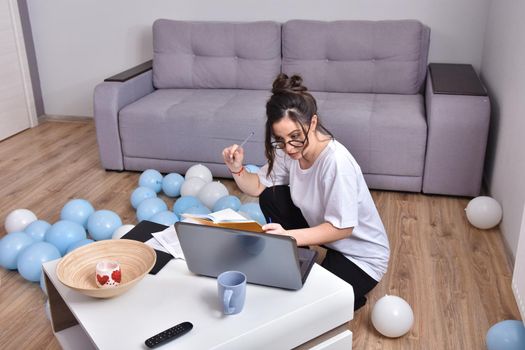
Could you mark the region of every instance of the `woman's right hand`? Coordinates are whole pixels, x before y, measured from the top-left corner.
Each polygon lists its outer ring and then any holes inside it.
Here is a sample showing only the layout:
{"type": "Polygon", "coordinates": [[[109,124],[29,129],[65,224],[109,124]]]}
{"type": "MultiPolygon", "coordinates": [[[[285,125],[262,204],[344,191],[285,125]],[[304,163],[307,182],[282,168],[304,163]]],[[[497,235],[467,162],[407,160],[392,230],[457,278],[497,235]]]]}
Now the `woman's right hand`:
{"type": "Polygon", "coordinates": [[[236,144],[228,147],[224,149],[222,153],[224,161],[227,166],[232,173],[235,173],[240,171],[243,165],[244,154],[244,150],[236,144]]]}

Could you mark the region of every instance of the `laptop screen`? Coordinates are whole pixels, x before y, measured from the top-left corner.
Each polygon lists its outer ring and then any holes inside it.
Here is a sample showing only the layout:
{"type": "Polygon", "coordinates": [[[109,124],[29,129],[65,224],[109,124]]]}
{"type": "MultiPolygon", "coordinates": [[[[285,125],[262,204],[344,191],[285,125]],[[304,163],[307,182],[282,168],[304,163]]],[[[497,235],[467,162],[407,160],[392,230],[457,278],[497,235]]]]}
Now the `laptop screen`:
{"type": "Polygon", "coordinates": [[[259,284],[288,289],[298,289],[302,287],[303,281],[295,242],[291,237],[235,230],[226,228],[205,226],[191,223],[177,222],[175,226],[186,261],[189,270],[196,274],[214,277],[227,270],[237,270],[246,274],[249,283],[259,284]]]}

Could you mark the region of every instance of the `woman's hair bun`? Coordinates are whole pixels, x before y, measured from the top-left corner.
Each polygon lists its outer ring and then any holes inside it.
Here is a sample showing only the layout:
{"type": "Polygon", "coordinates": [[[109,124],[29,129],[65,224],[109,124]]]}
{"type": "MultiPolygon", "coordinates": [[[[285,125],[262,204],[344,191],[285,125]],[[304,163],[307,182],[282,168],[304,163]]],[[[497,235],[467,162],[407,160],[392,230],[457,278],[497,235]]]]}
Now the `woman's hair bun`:
{"type": "Polygon", "coordinates": [[[290,77],[283,73],[280,73],[274,81],[272,88],[272,93],[274,94],[290,92],[300,93],[301,92],[308,91],[306,87],[302,85],[303,81],[302,77],[298,75],[293,75],[290,77]]]}

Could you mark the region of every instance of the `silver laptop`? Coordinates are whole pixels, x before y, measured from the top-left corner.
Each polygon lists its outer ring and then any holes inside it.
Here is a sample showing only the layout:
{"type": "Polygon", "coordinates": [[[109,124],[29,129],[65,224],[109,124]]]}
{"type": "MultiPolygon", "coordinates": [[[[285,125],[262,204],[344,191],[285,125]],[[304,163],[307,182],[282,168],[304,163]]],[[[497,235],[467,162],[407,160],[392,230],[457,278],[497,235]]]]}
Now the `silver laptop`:
{"type": "Polygon", "coordinates": [[[189,270],[195,274],[214,277],[225,271],[234,270],[243,272],[247,277],[247,281],[251,283],[286,289],[297,290],[302,287],[315,261],[317,251],[297,247],[296,242],[293,237],[244,231],[219,227],[215,227],[183,222],[176,222],[175,226],[181,247],[189,270]]]}

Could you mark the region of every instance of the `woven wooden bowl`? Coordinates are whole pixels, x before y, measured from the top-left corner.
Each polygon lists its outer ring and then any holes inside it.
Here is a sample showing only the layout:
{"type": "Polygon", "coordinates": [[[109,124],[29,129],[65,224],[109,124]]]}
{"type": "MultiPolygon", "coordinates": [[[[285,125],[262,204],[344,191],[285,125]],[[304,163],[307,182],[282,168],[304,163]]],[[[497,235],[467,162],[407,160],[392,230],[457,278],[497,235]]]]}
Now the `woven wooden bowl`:
{"type": "Polygon", "coordinates": [[[153,267],[156,261],[156,254],[153,248],[143,243],[134,240],[122,239],[116,240],[105,240],[92,243],[76,249],[64,256],[57,266],[56,270],[57,276],[61,283],[79,292],[92,297],[99,298],[111,298],[122,294],[127,291],[143,278],[153,267]],[[119,262],[122,273],[122,281],[118,286],[111,288],[99,288],[96,284],[95,278],[96,272],[96,263],[102,260],[113,260],[119,262]]]}

